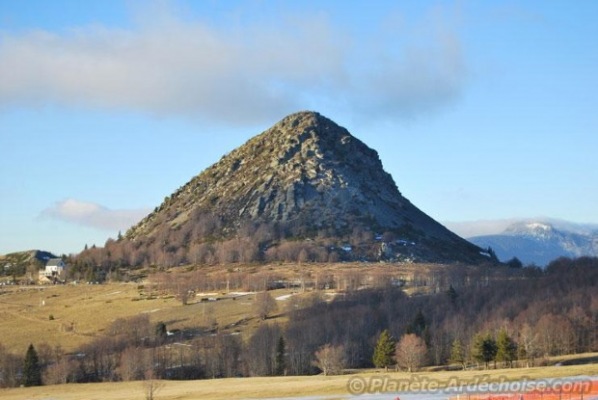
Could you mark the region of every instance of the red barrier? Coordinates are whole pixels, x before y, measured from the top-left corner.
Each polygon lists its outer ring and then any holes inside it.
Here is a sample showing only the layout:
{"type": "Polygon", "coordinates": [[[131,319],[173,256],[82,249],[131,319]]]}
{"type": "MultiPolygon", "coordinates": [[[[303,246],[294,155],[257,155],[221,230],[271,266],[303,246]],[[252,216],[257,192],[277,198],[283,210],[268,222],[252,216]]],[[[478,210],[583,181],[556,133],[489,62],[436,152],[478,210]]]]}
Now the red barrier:
{"type": "Polygon", "coordinates": [[[598,399],[598,381],[565,381],[555,383],[552,388],[544,390],[533,390],[528,392],[518,393],[486,394],[470,394],[466,393],[450,398],[450,400],[591,400],[598,399]]]}

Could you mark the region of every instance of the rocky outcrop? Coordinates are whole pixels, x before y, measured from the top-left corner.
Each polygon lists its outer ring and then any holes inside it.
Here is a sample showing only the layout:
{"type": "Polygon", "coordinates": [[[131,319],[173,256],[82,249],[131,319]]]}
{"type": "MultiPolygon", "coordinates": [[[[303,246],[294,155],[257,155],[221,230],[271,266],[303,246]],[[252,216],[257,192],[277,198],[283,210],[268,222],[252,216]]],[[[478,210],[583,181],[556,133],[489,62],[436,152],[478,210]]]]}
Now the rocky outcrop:
{"type": "MultiPolygon", "coordinates": [[[[188,224],[201,224],[205,217],[217,218],[217,225],[209,231],[210,241],[240,236],[240,227],[249,224],[266,224],[287,227],[287,237],[296,240],[326,238],[342,241],[357,229],[379,234],[390,232],[395,240],[412,243],[418,258],[430,260],[479,260],[479,249],[451,232],[419,210],[401,195],[392,177],[384,171],[377,153],[337,124],[315,112],[301,112],[287,116],[272,127],[225,156],[218,162],[205,170],[169,197],[147,217],[127,232],[126,239],[141,240],[164,231],[165,226],[172,230],[189,228],[188,224]]],[[[384,254],[392,254],[387,248],[384,254]]],[[[200,236],[191,240],[202,240],[200,236]]]]}

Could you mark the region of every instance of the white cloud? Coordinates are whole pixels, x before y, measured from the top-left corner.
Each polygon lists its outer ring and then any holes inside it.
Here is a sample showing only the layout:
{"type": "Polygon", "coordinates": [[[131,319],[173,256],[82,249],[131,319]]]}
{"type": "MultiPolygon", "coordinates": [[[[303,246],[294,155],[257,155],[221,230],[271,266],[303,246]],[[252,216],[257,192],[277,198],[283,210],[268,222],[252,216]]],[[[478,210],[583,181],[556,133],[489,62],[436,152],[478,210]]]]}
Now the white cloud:
{"type": "Polygon", "coordinates": [[[403,24],[387,24],[385,31],[377,31],[366,39],[355,37],[350,31],[338,29],[328,17],[307,15],[280,19],[279,23],[230,24],[227,28],[212,26],[203,22],[183,20],[161,9],[161,15],[148,16],[136,28],[122,29],[93,26],[59,32],[37,31],[1,34],[0,42],[0,105],[19,105],[32,106],[58,103],[75,106],[127,109],[160,115],[181,115],[216,123],[239,124],[270,121],[290,112],[330,104],[345,111],[376,117],[410,116],[436,109],[452,102],[460,94],[466,75],[460,40],[450,20],[441,12],[407,27],[403,24]]]}
{"type": "Polygon", "coordinates": [[[56,203],[42,211],[40,217],[51,218],[88,227],[115,232],[118,231],[124,231],[139,221],[151,211],[147,209],[119,210],[112,210],[95,203],[82,201],[74,199],[68,199],[56,203]]]}

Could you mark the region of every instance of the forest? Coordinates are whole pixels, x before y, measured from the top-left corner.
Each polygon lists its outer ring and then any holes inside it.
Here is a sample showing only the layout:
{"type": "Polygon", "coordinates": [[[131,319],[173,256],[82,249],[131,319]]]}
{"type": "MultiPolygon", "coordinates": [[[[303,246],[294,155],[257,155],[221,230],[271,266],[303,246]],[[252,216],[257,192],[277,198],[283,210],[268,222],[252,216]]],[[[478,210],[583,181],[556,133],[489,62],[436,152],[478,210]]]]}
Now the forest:
{"type": "MultiPolygon", "coordinates": [[[[48,384],[129,380],[152,378],[177,379],[198,379],[251,376],[326,374],[340,373],[347,369],[370,368],[396,368],[412,371],[428,366],[456,369],[471,367],[479,368],[522,367],[545,364],[549,356],[598,351],[598,258],[583,257],[576,259],[558,258],[544,269],[523,268],[512,274],[506,266],[491,267],[495,275],[460,273],[458,268],[442,278],[442,285],[430,291],[429,282],[423,284],[429,289],[408,293],[392,279],[381,279],[377,285],[367,288],[345,283],[331,302],[322,295],[322,286],[338,286],[342,280],[335,276],[323,277],[300,300],[290,301],[283,311],[288,317],[288,322],[281,324],[270,321],[271,303],[267,282],[263,281],[255,317],[261,321],[258,328],[250,335],[225,334],[216,329],[206,334],[190,335],[183,331],[173,336],[164,323],[151,323],[147,314],[114,321],[105,333],[70,354],[44,343],[34,343],[26,354],[13,354],[0,345],[0,387],[12,387],[28,382],[48,384]]],[[[170,283],[157,274],[153,285],[176,294],[177,282],[170,283]]],[[[196,280],[186,279],[185,291],[207,283],[196,274],[196,280]]]]}
{"type": "MultiPolygon", "coordinates": [[[[86,270],[99,266],[105,270],[117,267],[144,267],[158,265],[168,267],[190,264],[201,265],[281,261],[286,262],[331,262],[365,260],[374,261],[422,261],[441,262],[451,259],[452,249],[443,247],[433,239],[427,238],[408,224],[396,231],[374,230],[358,226],[352,228],[316,227],[311,223],[300,219],[287,222],[263,222],[243,221],[237,228],[227,228],[228,222],[222,218],[196,210],[189,217],[192,222],[171,227],[168,223],[158,227],[149,235],[132,239],[129,232],[107,241],[103,247],[87,246],[70,261],[79,269],[86,270]],[[429,259],[436,251],[447,255],[446,259],[429,259]]],[[[498,261],[492,252],[487,263],[494,263],[498,261]]]]}

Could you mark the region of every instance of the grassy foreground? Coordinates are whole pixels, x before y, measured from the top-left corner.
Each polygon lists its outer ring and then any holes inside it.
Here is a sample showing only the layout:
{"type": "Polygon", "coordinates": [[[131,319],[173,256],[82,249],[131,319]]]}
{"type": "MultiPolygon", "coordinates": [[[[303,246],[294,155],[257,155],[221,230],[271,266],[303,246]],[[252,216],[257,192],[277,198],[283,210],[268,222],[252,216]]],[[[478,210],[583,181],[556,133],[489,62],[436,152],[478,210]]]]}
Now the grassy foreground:
{"type": "MultiPolygon", "coordinates": [[[[200,296],[189,300],[189,304],[184,306],[172,296],[149,297],[141,295],[144,291],[139,289],[140,285],[132,283],[114,283],[99,285],[63,285],[39,287],[13,287],[0,292],[0,342],[3,346],[16,354],[24,354],[30,342],[37,346],[44,342],[53,347],[59,345],[67,352],[75,351],[79,347],[103,335],[111,323],[118,318],[127,318],[146,313],[153,324],[161,321],[166,323],[168,329],[191,329],[206,326],[206,317],[216,320],[222,332],[224,327],[243,320],[246,324],[235,326],[238,330],[249,333],[257,327],[260,321],[254,317],[252,307],[255,295],[243,296],[234,301],[230,297],[216,302],[200,302],[200,296]],[[24,336],[14,332],[28,332],[24,336]]],[[[270,292],[273,297],[288,295],[292,291],[283,289],[270,292]]],[[[282,322],[284,318],[279,316],[270,321],[282,322]]],[[[280,301],[279,308],[284,311],[285,302],[280,301]]],[[[222,297],[222,293],[213,293],[213,297],[222,297]]]]}
{"type": "MultiPolygon", "coordinates": [[[[414,382],[423,378],[437,382],[440,387],[445,387],[447,383],[457,380],[462,384],[466,383],[513,380],[570,377],[582,375],[598,376],[598,364],[585,364],[587,365],[557,366],[517,369],[502,369],[486,371],[429,372],[416,374],[376,371],[366,372],[352,375],[332,376],[269,377],[251,378],[233,378],[213,380],[185,381],[155,381],[158,389],[154,397],[157,400],[171,400],[200,399],[204,400],[253,399],[312,396],[318,396],[342,399],[349,398],[348,385],[352,378],[358,378],[367,383],[376,377],[386,377],[390,380],[407,380],[414,382]]],[[[118,383],[74,384],[0,390],[0,397],[4,400],[41,399],[64,400],[122,400],[145,399],[146,382],[116,382],[118,383]]]]}

